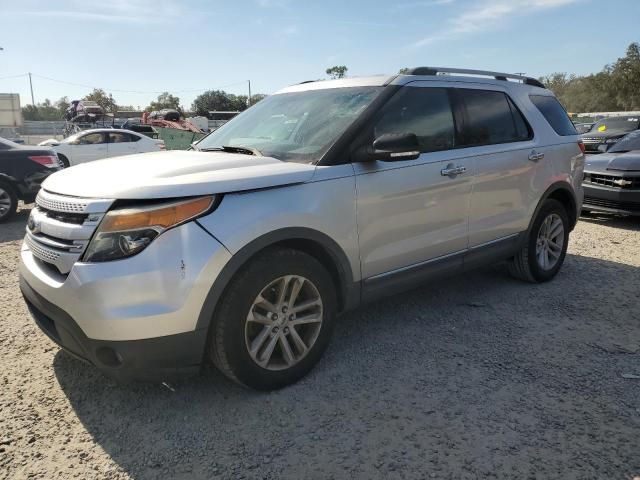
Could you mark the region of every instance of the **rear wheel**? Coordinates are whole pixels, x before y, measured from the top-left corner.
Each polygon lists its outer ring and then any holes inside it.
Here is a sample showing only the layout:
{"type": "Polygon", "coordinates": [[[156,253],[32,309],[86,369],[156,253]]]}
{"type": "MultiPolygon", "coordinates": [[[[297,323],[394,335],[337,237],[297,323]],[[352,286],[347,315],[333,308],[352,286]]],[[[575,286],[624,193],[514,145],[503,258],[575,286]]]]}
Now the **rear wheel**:
{"type": "Polygon", "coordinates": [[[64,168],[66,168],[70,167],[70,163],[68,159],[65,155],[59,154],[58,153],[58,157],[62,163],[64,168]]]}
{"type": "Polygon", "coordinates": [[[17,209],[18,204],[18,200],[17,196],[13,187],[6,182],[0,181],[0,222],[8,220],[14,215],[17,209]]]}
{"type": "Polygon", "coordinates": [[[525,245],[509,262],[509,271],[516,278],[535,283],[548,281],[555,277],[563,264],[568,244],[569,224],[568,216],[564,207],[561,203],[553,199],[548,199],[542,206],[533,224],[525,245]]]}
{"type": "Polygon", "coordinates": [[[260,390],[268,390],[280,388],[295,382],[308,373],[318,361],[329,343],[336,311],[336,295],[329,273],[316,259],[302,252],[289,249],[279,249],[266,252],[253,260],[237,274],[227,289],[215,314],[211,331],[211,357],[215,365],[227,376],[240,384],[260,390]]]}

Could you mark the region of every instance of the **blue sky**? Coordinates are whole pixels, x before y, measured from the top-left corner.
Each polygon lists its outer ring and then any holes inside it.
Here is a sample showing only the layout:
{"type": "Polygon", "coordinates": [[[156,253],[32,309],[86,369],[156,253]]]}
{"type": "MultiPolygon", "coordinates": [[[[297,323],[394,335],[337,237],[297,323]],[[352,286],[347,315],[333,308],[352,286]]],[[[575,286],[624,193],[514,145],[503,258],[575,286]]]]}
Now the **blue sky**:
{"type": "Polygon", "coordinates": [[[58,0],[0,0],[0,92],[20,92],[23,105],[31,101],[26,77],[3,78],[32,71],[36,102],[67,96],[78,99],[92,89],[60,83],[42,77],[98,87],[111,91],[118,103],[144,107],[164,89],[178,95],[187,108],[201,90],[224,87],[230,93],[246,93],[246,79],[251,79],[253,92],[270,93],[292,83],[325,77],[324,70],[331,65],[346,64],[350,75],[394,73],[401,67],[424,65],[449,66],[526,73],[535,77],[557,71],[581,74],[594,72],[623,55],[628,44],[639,40],[640,0],[399,0],[395,1],[353,0],[296,1],[292,0],[58,0]]]}

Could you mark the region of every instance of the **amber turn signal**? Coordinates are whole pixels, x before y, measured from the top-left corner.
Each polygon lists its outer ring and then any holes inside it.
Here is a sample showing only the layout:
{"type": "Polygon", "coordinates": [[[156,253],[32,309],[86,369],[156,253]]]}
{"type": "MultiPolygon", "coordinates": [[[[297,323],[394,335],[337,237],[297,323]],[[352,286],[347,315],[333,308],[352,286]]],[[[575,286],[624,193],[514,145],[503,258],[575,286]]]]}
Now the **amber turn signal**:
{"type": "Polygon", "coordinates": [[[100,232],[118,232],[136,229],[157,227],[163,230],[185,222],[202,214],[207,212],[212,206],[215,197],[211,196],[183,200],[173,203],[145,207],[129,208],[114,210],[108,213],[100,226],[100,232]]]}

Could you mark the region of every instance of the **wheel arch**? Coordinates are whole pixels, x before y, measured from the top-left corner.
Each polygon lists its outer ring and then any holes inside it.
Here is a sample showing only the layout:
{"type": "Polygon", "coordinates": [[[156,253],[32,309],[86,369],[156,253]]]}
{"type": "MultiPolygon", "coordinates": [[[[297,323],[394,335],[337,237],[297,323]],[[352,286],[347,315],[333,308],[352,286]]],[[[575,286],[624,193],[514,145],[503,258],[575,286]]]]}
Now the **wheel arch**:
{"type": "Polygon", "coordinates": [[[553,184],[549,187],[547,189],[541,197],[531,218],[529,224],[528,230],[529,232],[541,207],[547,199],[555,199],[564,205],[567,211],[571,226],[572,231],[578,221],[578,214],[576,196],[570,184],[561,181],[553,184]]]}
{"type": "Polygon", "coordinates": [[[300,227],[291,227],[277,230],[266,234],[252,241],[236,252],[218,275],[205,300],[197,321],[197,329],[208,329],[220,299],[233,278],[240,269],[259,254],[268,249],[278,247],[295,249],[313,256],[328,270],[336,286],[336,292],[339,304],[339,311],[349,310],[356,307],[360,301],[360,282],[356,282],[346,254],[336,242],[325,234],[316,230],[300,227]]]}

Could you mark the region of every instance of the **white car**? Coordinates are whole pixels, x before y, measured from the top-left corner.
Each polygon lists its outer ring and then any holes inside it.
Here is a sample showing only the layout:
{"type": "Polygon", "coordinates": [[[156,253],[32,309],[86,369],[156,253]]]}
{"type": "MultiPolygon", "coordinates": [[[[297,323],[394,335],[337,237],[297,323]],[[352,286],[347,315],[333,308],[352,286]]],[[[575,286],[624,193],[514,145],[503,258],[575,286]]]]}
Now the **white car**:
{"type": "Polygon", "coordinates": [[[40,143],[41,146],[48,146],[57,152],[59,158],[66,167],[101,159],[133,154],[165,150],[165,144],[163,140],[153,139],[129,130],[121,129],[104,128],[86,130],[61,140],[50,139],[40,143]]]}

